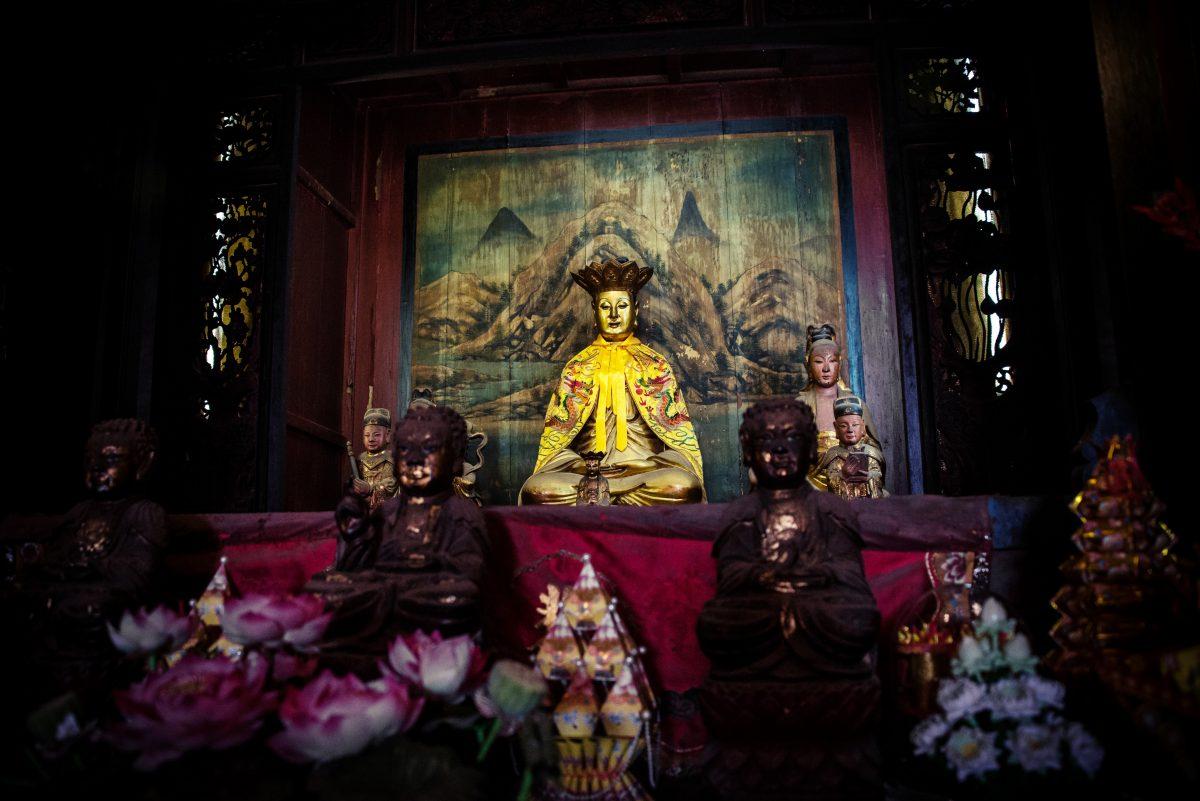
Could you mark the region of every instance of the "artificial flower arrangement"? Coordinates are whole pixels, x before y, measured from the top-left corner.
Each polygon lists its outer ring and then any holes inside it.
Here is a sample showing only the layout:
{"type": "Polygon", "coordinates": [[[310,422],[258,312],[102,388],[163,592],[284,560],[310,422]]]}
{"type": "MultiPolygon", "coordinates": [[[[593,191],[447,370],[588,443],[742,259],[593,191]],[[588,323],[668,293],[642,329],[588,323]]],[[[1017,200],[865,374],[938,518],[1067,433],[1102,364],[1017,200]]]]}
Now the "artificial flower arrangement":
{"type": "Polygon", "coordinates": [[[1026,785],[1031,773],[1061,783],[1095,776],[1102,765],[1103,748],[1082,725],[1062,718],[1066,690],[1061,683],[1036,674],[1037,660],[1025,635],[1017,632],[1015,624],[998,600],[989,597],[969,632],[963,636],[951,665],[953,677],[941,680],[936,697],[941,711],[922,720],[910,733],[915,755],[938,761],[957,783],[971,783],[978,789],[1012,779],[1026,785]]]}
{"type": "MultiPolygon", "coordinates": [[[[438,730],[462,733],[470,748],[458,748],[458,765],[448,764],[445,772],[463,777],[484,760],[496,736],[518,734],[547,694],[547,685],[536,670],[505,659],[488,668],[486,655],[469,635],[450,637],[419,631],[397,637],[379,662],[377,678],[342,675],[320,665],[318,645],[333,616],[315,595],[253,595],[225,599],[219,611],[220,637],[232,648],[212,648],[213,636],[197,637],[205,622],[197,610],[181,615],[165,607],[127,612],[108,631],[118,651],[145,664],[145,676],[126,688],[112,692],[110,714],[81,722],[78,704],[55,703],[43,709],[43,729],[56,757],[66,750],[112,747],[135,755],[131,766],[141,772],[157,771],[194,758],[235,765],[234,748],[257,750],[247,761],[259,771],[298,774],[289,764],[316,766],[299,780],[310,795],[335,797],[349,775],[361,786],[367,773],[396,774],[398,762],[415,760],[427,769],[431,759],[446,762],[446,737],[436,737],[438,730]],[[263,764],[263,750],[278,757],[275,765],[263,764]]],[[[397,788],[394,775],[383,776],[371,792],[397,788]]],[[[203,783],[202,769],[185,774],[203,783]]],[[[537,760],[527,759],[529,772],[537,760]]]]}

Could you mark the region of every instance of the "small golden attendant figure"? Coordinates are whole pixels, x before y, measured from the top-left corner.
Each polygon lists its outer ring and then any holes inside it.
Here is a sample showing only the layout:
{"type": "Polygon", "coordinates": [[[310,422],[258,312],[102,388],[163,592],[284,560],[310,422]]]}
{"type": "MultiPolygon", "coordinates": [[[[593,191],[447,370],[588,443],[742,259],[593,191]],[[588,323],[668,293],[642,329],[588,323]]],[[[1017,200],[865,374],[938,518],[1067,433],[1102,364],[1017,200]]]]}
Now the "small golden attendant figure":
{"type": "MultiPolygon", "coordinates": [[[[840,378],[842,353],[833,325],[824,324],[819,326],[809,325],[807,331],[807,361],[808,385],[796,396],[814,411],[817,430],[817,458],[812,462],[808,476],[809,483],[821,491],[830,489],[818,466],[828,449],[839,443],[835,426],[834,403],[836,399],[855,395],[840,378]]],[[[860,400],[861,414],[865,429],[865,441],[879,451],[881,470],[883,464],[880,440],[866,404],[860,400]]]]}
{"type": "Polygon", "coordinates": [[[373,387],[369,387],[368,407],[363,418],[363,444],[366,449],[358,458],[360,475],[352,480],[353,494],[367,501],[370,511],[378,508],[388,499],[397,495],[397,476],[390,447],[391,429],[392,423],[390,409],[373,407],[373,387]]]}
{"type": "Polygon", "coordinates": [[[583,452],[602,451],[601,474],[608,481],[612,504],[645,505],[700,502],[704,499],[702,460],[697,438],[681,391],[666,360],[634,336],[637,320],[637,293],[651,278],[652,270],[633,261],[616,259],[587,266],[571,277],[591,294],[599,337],[567,362],[549,404],[534,472],[521,489],[520,503],[575,505],[581,476],[588,472],[583,452]]]}
{"type": "Polygon", "coordinates": [[[819,461],[817,473],[825,482],[831,491],[840,497],[849,500],[868,497],[874,498],[885,497],[883,466],[884,458],[881,450],[870,443],[866,435],[862,401],[856,396],[849,395],[834,400],[835,429],[839,444],[828,449],[819,461]]]}

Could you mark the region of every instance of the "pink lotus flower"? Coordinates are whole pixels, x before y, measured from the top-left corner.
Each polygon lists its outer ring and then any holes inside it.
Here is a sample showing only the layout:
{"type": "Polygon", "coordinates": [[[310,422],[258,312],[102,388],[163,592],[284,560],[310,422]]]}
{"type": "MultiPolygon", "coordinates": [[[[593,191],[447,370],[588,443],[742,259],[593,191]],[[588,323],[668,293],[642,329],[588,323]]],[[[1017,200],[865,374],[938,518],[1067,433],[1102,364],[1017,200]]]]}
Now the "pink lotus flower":
{"type": "Polygon", "coordinates": [[[366,684],[354,675],[338,677],[326,669],[315,679],[302,688],[289,690],[279,712],[285,729],[269,739],[268,745],[282,757],[294,762],[325,762],[357,753],[373,743],[410,728],[420,715],[424,699],[410,696],[409,687],[389,676],[366,684]]]}
{"type": "Polygon", "coordinates": [[[133,765],[140,770],[150,770],[189,751],[202,748],[223,749],[238,745],[251,738],[261,725],[263,717],[277,705],[277,693],[264,691],[267,674],[266,660],[234,662],[224,658],[207,659],[189,654],[165,672],[152,674],[126,691],[115,693],[116,706],[125,719],[109,733],[109,739],[121,749],[142,752],[133,765]]]}
{"type": "Polygon", "coordinates": [[[122,616],[116,629],[111,623],[106,623],[110,637],[115,647],[123,653],[132,656],[153,654],[163,650],[173,650],[188,640],[194,623],[187,615],[180,615],[164,606],[159,606],[148,612],[144,607],[135,612],[126,611],[122,616]]]}
{"type": "Polygon", "coordinates": [[[272,680],[283,682],[292,679],[307,679],[315,673],[317,666],[317,657],[295,655],[282,651],[277,651],[272,656],[272,680]]]}
{"type": "Polygon", "coordinates": [[[260,645],[267,648],[278,648],[286,644],[299,651],[313,650],[313,646],[320,640],[333,615],[324,611],[324,601],[316,595],[274,595],[252,594],[241,598],[232,598],[225,602],[221,623],[225,636],[233,642],[248,646],[260,645]]]}
{"type": "Polygon", "coordinates": [[[429,636],[420,630],[408,635],[399,635],[388,650],[388,663],[381,666],[385,671],[389,668],[397,675],[417,684],[429,695],[440,698],[453,699],[464,694],[483,682],[486,657],[469,636],[463,635],[444,640],[438,631],[429,636]]]}

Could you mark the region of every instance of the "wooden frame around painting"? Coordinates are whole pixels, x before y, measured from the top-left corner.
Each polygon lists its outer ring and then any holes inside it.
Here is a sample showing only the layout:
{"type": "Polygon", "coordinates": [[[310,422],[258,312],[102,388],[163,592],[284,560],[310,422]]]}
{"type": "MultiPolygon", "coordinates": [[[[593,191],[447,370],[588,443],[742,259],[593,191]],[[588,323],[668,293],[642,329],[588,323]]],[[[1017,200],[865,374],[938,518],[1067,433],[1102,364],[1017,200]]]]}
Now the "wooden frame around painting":
{"type": "Polygon", "coordinates": [[[708,498],[726,502],[746,489],[737,436],[742,411],[759,397],[802,389],[806,325],[831,321],[844,336],[844,376],[855,389],[863,387],[855,246],[846,126],[839,116],[721,122],[464,141],[412,147],[406,161],[405,267],[399,396],[406,400],[417,387],[430,387],[437,402],[454,406],[491,438],[478,486],[486,503],[515,504],[518,488],[532,470],[548,398],[564,363],[595,337],[588,296],[570,280],[569,271],[610,256],[634,258],[655,268],[655,276],[640,295],[639,338],[669,359],[679,379],[701,444],[708,498]]]}

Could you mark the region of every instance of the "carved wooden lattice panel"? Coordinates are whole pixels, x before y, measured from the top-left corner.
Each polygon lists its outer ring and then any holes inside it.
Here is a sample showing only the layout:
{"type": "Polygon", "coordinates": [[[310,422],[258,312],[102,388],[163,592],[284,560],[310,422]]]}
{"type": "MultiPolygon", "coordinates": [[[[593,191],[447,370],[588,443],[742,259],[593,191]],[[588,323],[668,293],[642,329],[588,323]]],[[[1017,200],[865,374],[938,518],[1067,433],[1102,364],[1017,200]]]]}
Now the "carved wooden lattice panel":
{"type": "Polygon", "coordinates": [[[986,109],[981,70],[978,59],[965,56],[956,57],[938,56],[919,56],[905,61],[903,79],[905,110],[910,116],[935,117],[951,114],[976,114],[986,109]]]}
{"type": "Polygon", "coordinates": [[[213,202],[210,253],[204,266],[201,284],[203,291],[195,373],[199,378],[194,412],[195,440],[215,492],[223,507],[235,510],[249,510],[255,502],[258,443],[259,389],[264,268],[270,204],[263,194],[242,194],[216,197],[213,202]]]}
{"type": "Polygon", "coordinates": [[[924,278],[934,397],[938,467],[941,489],[951,495],[996,490],[995,480],[1017,464],[1007,419],[1014,407],[1008,402],[1021,376],[1014,363],[1014,289],[1003,203],[990,153],[928,150],[918,156],[916,184],[920,238],[920,266],[924,278]]]}
{"type": "Polygon", "coordinates": [[[273,147],[275,118],[274,109],[264,106],[253,106],[245,108],[219,112],[215,135],[214,161],[222,164],[263,160],[271,155],[273,147]]]}

